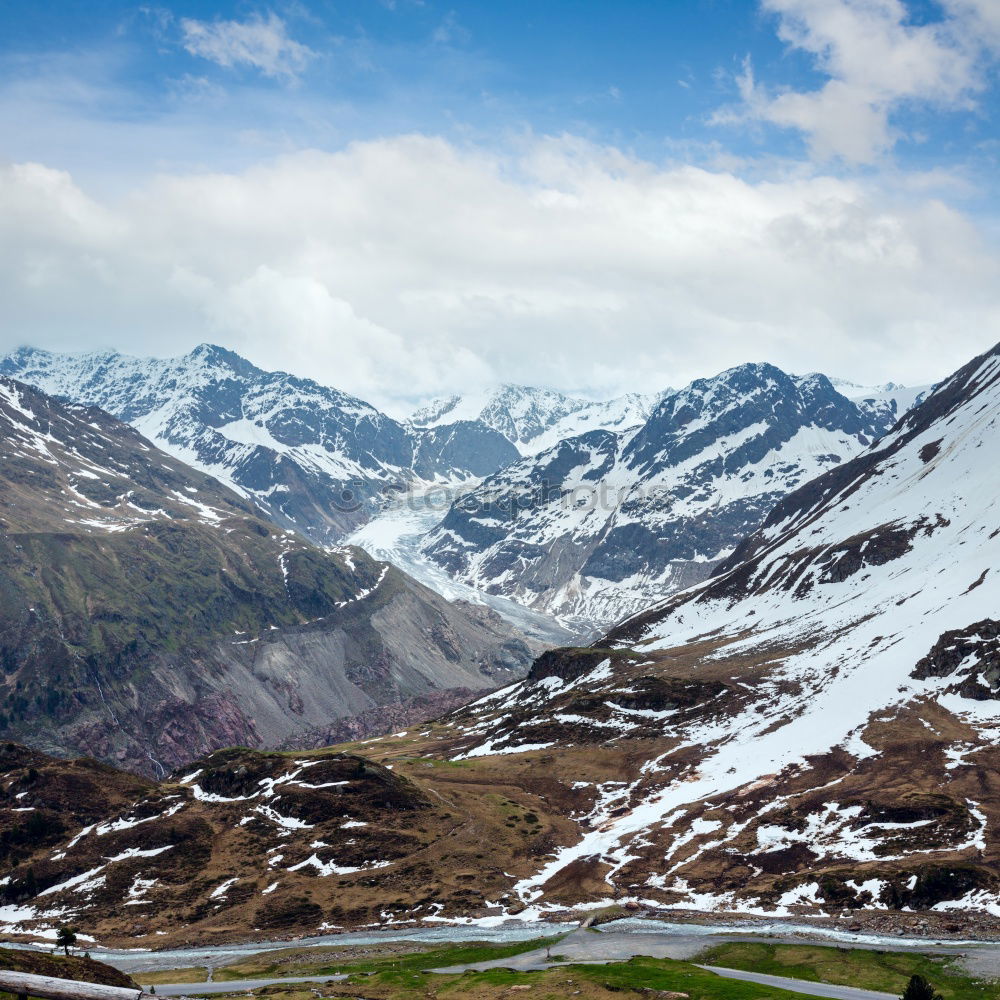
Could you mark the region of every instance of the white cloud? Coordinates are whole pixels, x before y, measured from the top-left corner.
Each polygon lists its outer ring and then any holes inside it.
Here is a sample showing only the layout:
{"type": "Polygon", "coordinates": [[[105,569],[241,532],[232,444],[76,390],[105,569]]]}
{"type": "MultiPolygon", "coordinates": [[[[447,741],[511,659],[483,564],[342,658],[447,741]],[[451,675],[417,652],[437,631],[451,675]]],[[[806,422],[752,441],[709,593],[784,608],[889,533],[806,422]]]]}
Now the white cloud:
{"type": "Polygon", "coordinates": [[[911,23],[911,10],[900,0],[762,0],[762,9],[778,17],[778,36],[791,48],[807,53],[828,80],[819,89],[804,91],[786,89],[775,92],[756,81],[748,62],[739,81],[742,106],[723,109],[713,117],[717,123],[754,120],[803,131],[816,158],[840,157],[854,163],[871,163],[892,147],[898,137],[892,115],[904,106],[920,104],[953,110],[972,107],[984,84],[983,67],[1000,51],[1000,7],[995,0],[946,0],[944,19],[928,23],[911,23]]]}
{"type": "Polygon", "coordinates": [[[302,71],[315,54],[309,47],[290,38],[283,20],[270,11],[266,19],[258,15],[242,22],[233,20],[209,22],[183,18],[180,23],[184,38],[184,47],[190,53],[227,68],[243,65],[253,67],[269,77],[295,78],[302,71]]]}
{"type": "Polygon", "coordinates": [[[89,196],[65,173],[30,164],[0,169],[0,214],[6,238],[0,244],[0,350],[25,342],[60,348],[115,347],[133,352],[178,353],[205,339],[221,341],[261,364],[309,375],[384,405],[500,379],[607,391],[652,390],[748,360],[769,360],[791,371],[822,370],[867,380],[933,381],[1000,338],[1000,260],[969,219],[919,187],[812,175],[751,183],[723,170],[660,166],[571,137],[526,140],[515,157],[417,135],[352,144],[340,153],[301,152],[240,172],[162,176],[115,202],[89,196]]]}

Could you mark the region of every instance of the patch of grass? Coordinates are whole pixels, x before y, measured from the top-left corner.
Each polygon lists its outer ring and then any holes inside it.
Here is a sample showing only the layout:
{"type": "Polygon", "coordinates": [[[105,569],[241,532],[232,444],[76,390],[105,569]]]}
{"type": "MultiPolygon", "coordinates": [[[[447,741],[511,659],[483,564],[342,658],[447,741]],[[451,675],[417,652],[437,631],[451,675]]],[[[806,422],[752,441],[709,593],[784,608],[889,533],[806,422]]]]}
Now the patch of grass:
{"type": "Polygon", "coordinates": [[[923,975],[946,1000],[982,1000],[986,983],[974,979],[955,965],[954,959],[907,953],[817,946],[735,942],[717,946],[698,956],[699,963],[818,982],[847,985],[901,996],[911,975],[923,975]]]}
{"type": "Polygon", "coordinates": [[[637,956],[626,962],[614,963],[603,966],[568,966],[557,971],[571,972],[577,977],[605,987],[609,992],[653,990],[687,993],[692,1000],[791,1000],[791,996],[787,991],[757,984],[725,979],[686,962],[637,956]]]}
{"type": "MultiPolygon", "coordinates": [[[[581,1000],[611,1000],[648,990],[686,993],[693,1000],[792,1000],[796,995],[783,990],[725,979],[684,962],[661,959],[635,958],[627,962],[598,966],[571,965],[539,972],[520,972],[503,968],[453,975],[422,975],[415,967],[386,969],[348,983],[329,983],[319,988],[323,996],[344,998],[362,995],[368,1000],[423,1000],[430,997],[448,1000],[512,1000],[522,989],[529,1000],[561,1000],[572,997],[581,1000]]],[[[270,987],[257,993],[286,1000],[300,1000],[301,986],[287,988],[270,987]]]]}
{"type": "Polygon", "coordinates": [[[292,965],[280,951],[251,957],[234,964],[216,969],[213,978],[217,981],[225,981],[286,976],[332,975],[339,972],[353,974],[390,973],[421,973],[426,968],[441,968],[511,957],[556,943],[562,939],[562,935],[500,945],[489,942],[474,942],[431,948],[416,946],[408,952],[359,958],[345,954],[341,957],[325,954],[310,963],[308,955],[300,953],[303,960],[292,965]]]}
{"type": "Polygon", "coordinates": [[[207,967],[188,967],[175,970],[163,970],[136,972],[133,977],[144,987],[165,983],[202,983],[207,981],[207,967]]]}

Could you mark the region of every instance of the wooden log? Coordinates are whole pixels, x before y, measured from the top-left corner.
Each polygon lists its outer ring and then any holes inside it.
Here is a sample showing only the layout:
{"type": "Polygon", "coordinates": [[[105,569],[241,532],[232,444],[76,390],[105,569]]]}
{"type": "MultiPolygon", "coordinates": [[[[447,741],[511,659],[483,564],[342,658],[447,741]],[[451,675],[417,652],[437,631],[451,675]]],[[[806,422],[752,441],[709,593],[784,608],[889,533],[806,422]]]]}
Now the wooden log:
{"type": "Polygon", "coordinates": [[[0,991],[16,994],[19,998],[24,997],[42,998],[42,1000],[138,1000],[143,995],[141,990],[103,985],[5,970],[0,970],[0,991]]]}

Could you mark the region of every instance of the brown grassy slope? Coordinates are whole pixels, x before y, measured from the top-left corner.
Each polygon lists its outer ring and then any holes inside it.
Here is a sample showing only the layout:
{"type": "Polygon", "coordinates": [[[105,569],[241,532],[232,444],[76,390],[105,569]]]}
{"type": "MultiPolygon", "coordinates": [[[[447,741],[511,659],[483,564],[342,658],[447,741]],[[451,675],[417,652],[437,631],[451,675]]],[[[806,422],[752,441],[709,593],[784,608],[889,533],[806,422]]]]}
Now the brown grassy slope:
{"type": "MultiPolygon", "coordinates": [[[[751,707],[786,651],[771,648],[736,657],[718,638],[648,656],[614,655],[611,675],[588,681],[594,658],[584,655],[581,676],[561,665],[574,684],[543,699],[535,688],[518,704],[502,695],[440,721],[395,735],[324,750],[286,753],[233,750],[216,753],[192,768],[199,773],[146,788],[132,808],[111,814],[125,823],[49,850],[34,865],[38,883],[50,886],[101,866],[99,885],[42,896],[39,904],[68,907],[103,942],[173,945],[189,941],[281,936],[398,920],[516,913],[523,905],[512,887],[542,869],[559,849],[631,810],[664,788],[695,777],[706,749],[683,741],[678,732],[751,707]],[[492,740],[495,746],[542,745],[526,752],[458,758],[492,740]],[[622,706],[634,712],[669,712],[670,723],[633,713],[628,732],[620,728],[622,706]]],[[[862,736],[879,754],[863,760],[837,749],[702,802],[690,802],[683,816],[648,827],[629,846],[630,859],[615,871],[598,857],[582,857],[544,884],[543,901],[563,908],[606,899],[635,899],[668,907],[686,902],[678,882],[723,901],[774,908],[785,895],[816,882],[817,895],[780,904],[801,915],[849,912],[853,921],[908,906],[914,913],[895,918],[907,927],[926,920],[934,933],[964,923],[987,932],[993,918],[928,911],[975,890],[997,891],[1000,842],[977,837],[978,821],[967,800],[977,803],[992,830],[1000,819],[1000,753],[939,706],[914,703],[870,723],[862,736]],[[811,847],[795,839],[822,818],[833,800],[844,815],[839,835],[811,847]],[[859,861],[843,850],[850,838],[873,837],[873,825],[882,824],[873,857],[859,861]],[[976,748],[964,765],[950,767],[945,751],[964,741],[976,748]],[[768,849],[767,836],[787,839],[790,846],[768,849]]]]}

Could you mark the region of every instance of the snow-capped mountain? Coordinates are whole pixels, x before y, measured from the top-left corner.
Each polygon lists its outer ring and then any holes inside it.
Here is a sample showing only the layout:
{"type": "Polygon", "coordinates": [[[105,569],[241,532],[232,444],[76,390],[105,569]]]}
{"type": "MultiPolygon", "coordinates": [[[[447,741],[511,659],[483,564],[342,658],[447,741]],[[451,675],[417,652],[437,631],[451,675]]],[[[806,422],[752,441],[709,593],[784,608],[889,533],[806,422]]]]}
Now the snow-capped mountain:
{"type": "Polygon", "coordinates": [[[477,478],[503,467],[519,455],[504,436],[482,425],[456,424],[446,432],[418,430],[398,423],[366,403],[343,392],[279,372],[264,372],[229,350],[203,344],[184,357],[169,359],[133,358],[116,353],[58,354],[26,348],[0,360],[0,372],[75,402],[99,406],[133,426],[168,453],[216,477],[262,507],[273,520],[321,542],[333,541],[374,513],[386,493],[400,489],[416,479],[433,481],[477,478]]]}
{"type": "Polygon", "coordinates": [[[474,421],[501,433],[525,455],[535,454],[561,440],[594,430],[622,431],[644,423],[663,394],[629,394],[606,401],[595,401],[568,396],[550,389],[505,384],[481,393],[435,399],[411,415],[410,422],[413,427],[435,428],[461,421],[474,421]]]}
{"type": "Polygon", "coordinates": [[[756,529],[778,499],[816,475],[854,456],[893,425],[896,415],[887,407],[871,408],[845,398],[823,375],[790,376],[766,364],[747,364],[666,395],[642,425],[618,433],[599,429],[560,441],[548,449],[505,468],[459,499],[424,543],[423,551],[456,578],[485,592],[508,596],[527,606],[584,621],[610,624],[674,591],[703,579],[746,535],[756,529]]]}
{"type": "Polygon", "coordinates": [[[545,653],[525,681],[481,700],[454,721],[462,736],[448,744],[450,754],[462,759],[544,752],[546,772],[554,778],[570,774],[582,796],[580,835],[512,887],[522,903],[549,904],[616,896],[655,905],[777,913],[864,908],[1000,914],[1000,790],[995,779],[1000,760],[1000,619],[995,574],[1000,563],[1000,480],[994,458],[1000,448],[1000,344],[947,379],[877,444],[789,494],[712,579],[615,628],[592,649],[545,653]]]}
{"type": "Polygon", "coordinates": [[[323,550],[265,520],[258,508],[217,481],[157,449],[136,430],[97,408],[66,404],[25,384],[0,376],[0,686],[0,736],[65,753],[81,753],[160,773],[220,745],[268,745],[349,720],[358,734],[404,719],[417,702],[494,686],[527,671],[533,652],[514,630],[488,609],[449,602],[396,569],[356,548],[323,550]]]}
{"type": "Polygon", "coordinates": [[[857,403],[861,407],[870,411],[877,419],[890,425],[903,414],[925,398],[933,389],[934,385],[906,386],[891,382],[879,385],[867,386],[845,379],[831,378],[830,382],[838,392],[857,403]]]}

